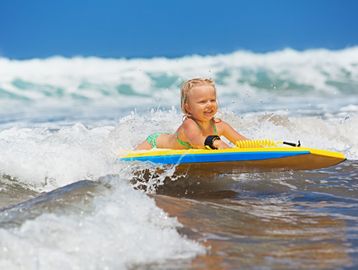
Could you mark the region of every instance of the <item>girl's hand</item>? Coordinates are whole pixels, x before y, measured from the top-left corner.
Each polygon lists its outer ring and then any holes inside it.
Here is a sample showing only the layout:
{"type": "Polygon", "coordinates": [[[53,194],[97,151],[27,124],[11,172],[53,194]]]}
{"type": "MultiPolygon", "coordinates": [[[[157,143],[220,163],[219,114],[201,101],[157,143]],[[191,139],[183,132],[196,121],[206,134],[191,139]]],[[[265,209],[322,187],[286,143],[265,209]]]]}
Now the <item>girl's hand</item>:
{"type": "Polygon", "coordinates": [[[213,146],[217,148],[218,149],[223,149],[230,148],[230,146],[225,143],[225,142],[220,139],[221,140],[216,140],[213,142],[213,146]]]}

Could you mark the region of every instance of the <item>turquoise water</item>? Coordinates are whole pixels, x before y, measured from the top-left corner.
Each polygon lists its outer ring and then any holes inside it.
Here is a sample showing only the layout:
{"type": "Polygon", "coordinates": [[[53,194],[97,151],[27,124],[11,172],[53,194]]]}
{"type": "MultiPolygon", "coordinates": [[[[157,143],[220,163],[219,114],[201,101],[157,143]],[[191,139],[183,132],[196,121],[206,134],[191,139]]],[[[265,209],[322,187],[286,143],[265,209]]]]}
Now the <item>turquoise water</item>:
{"type": "Polygon", "coordinates": [[[240,51],[227,55],[205,56],[190,56],[174,59],[159,58],[147,59],[55,58],[19,61],[0,58],[0,267],[6,269],[212,269],[354,269],[358,267],[357,255],[358,127],[358,49],[354,47],[339,51],[317,50],[299,52],[290,49],[263,54],[240,51]],[[183,80],[199,76],[206,76],[216,79],[220,106],[219,116],[249,138],[300,141],[305,146],[343,152],[349,160],[335,167],[311,171],[230,174],[196,177],[188,175],[180,179],[169,170],[143,184],[144,190],[133,189],[133,177],[139,178],[137,172],[149,164],[130,164],[117,161],[118,155],[132,148],[153,131],[174,132],[181,122],[182,116],[179,110],[179,85],[183,80]]]}

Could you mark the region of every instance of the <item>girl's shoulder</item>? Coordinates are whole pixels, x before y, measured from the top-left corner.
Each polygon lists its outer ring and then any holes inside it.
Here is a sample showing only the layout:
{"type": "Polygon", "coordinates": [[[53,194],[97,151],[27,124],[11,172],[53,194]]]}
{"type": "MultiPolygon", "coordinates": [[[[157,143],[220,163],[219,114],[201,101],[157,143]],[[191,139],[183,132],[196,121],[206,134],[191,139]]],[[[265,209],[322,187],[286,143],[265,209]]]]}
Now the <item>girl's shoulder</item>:
{"type": "Polygon", "coordinates": [[[181,127],[183,127],[185,129],[199,128],[198,124],[192,119],[187,117],[187,118],[184,119],[182,124],[181,127]]]}
{"type": "MultiPolygon", "coordinates": [[[[200,128],[197,122],[193,119],[189,118],[185,118],[182,123],[181,127],[188,128],[196,127],[196,128],[200,129],[200,128]]],[[[213,118],[212,120],[214,124],[218,126],[227,125],[227,123],[220,118],[213,118]]]]}
{"type": "Polygon", "coordinates": [[[178,128],[176,132],[177,137],[178,137],[183,140],[187,140],[187,136],[190,134],[197,134],[201,131],[199,127],[196,122],[193,119],[187,118],[185,119],[184,119],[182,123],[178,128]]]}

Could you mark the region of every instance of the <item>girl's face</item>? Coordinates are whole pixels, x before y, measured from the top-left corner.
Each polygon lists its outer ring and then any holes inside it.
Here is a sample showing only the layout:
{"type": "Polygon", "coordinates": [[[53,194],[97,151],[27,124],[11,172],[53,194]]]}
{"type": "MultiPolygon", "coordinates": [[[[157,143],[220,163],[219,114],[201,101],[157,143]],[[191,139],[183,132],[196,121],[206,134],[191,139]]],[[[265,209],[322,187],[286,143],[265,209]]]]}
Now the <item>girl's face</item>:
{"type": "Polygon", "coordinates": [[[201,86],[196,86],[189,90],[187,97],[187,101],[184,106],[187,112],[189,112],[192,117],[197,120],[202,121],[209,121],[214,117],[217,112],[218,107],[217,102],[215,89],[210,85],[199,85],[201,86]]]}

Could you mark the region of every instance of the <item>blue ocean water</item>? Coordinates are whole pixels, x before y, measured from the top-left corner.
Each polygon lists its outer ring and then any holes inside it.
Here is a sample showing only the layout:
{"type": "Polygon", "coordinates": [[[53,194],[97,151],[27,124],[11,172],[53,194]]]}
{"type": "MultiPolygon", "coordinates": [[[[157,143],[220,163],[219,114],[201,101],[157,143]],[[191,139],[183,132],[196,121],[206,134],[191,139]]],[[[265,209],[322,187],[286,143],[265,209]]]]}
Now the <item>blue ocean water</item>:
{"type": "Polygon", "coordinates": [[[47,59],[17,60],[0,58],[0,241],[0,266],[5,269],[52,269],[63,268],[63,262],[70,269],[131,269],[178,269],[217,268],[235,269],[239,266],[249,269],[353,269],[357,267],[357,246],[358,136],[358,47],[334,51],[322,49],[317,50],[297,51],[290,49],[262,54],[243,51],[223,55],[187,56],[179,58],[121,59],[52,57],[47,59]],[[155,184],[162,183],[165,178],[173,180],[159,187],[160,192],[150,185],[146,191],[132,189],[133,165],[117,162],[118,155],[132,148],[153,131],[174,132],[182,120],[179,104],[179,88],[182,81],[195,77],[210,77],[216,80],[220,107],[219,115],[248,138],[300,141],[306,146],[343,152],[349,160],[336,167],[313,171],[228,175],[213,179],[208,178],[179,180],[167,170],[155,184]]]}

